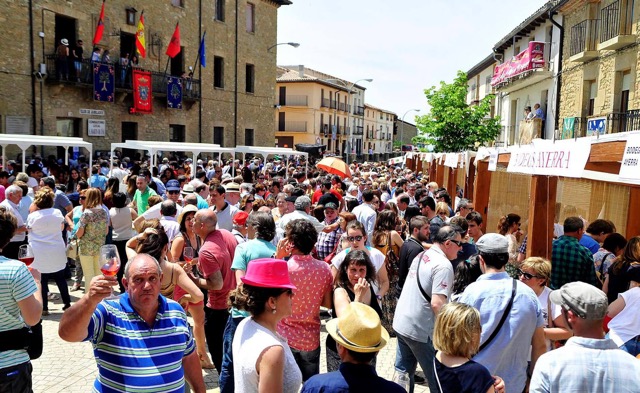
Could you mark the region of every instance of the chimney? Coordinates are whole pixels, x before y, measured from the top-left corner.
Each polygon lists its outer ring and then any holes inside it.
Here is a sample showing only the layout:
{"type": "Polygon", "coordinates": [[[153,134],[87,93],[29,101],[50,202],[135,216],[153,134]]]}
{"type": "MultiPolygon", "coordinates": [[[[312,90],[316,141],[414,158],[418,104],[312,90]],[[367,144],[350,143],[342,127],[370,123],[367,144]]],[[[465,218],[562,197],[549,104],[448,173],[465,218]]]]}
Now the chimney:
{"type": "Polygon", "coordinates": [[[299,65],[298,68],[299,77],[302,78],[304,78],[305,74],[304,76],[304,65],[299,65]]]}

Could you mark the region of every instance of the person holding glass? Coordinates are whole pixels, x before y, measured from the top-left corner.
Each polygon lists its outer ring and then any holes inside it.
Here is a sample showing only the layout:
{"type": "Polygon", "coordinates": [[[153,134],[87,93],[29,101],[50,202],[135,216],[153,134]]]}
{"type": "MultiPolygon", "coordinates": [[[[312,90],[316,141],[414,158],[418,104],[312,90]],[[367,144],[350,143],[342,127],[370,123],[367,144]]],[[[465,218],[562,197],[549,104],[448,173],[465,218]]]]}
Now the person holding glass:
{"type": "Polygon", "coordinates": [[[64,304],[63,311],[70,307],[71,301],[64,273],[67,259],[66,254],[66,247],[61,232],[64,227],[64,218],[59,210],[53,207],[55,194],[48,186],[37,191],[34,200],[34,210],[27,218],[26,224],[29,229],[28,242],[33,251],[34,261],[32,266],[41,272],[41,290],[43,301],[43,316],[49,315],[48,304],[48,279],[53,279],[56,283],[64,304]]]}
{"type": "Polygon", "coordinates": [[[85,193],[85,202],[84,209],[79,221],[79,226],[76,232],[76,236],[78,240],[78,252],[85,279],[85,294],[87,291],[90,283],[93,277],[100,275],[100,268],[99,261],[100,247],[105,244],[105,238],[108,233],[108,220],[107,213],[102,207],[102,194],[99,188],[88,188],[85,193]]]}

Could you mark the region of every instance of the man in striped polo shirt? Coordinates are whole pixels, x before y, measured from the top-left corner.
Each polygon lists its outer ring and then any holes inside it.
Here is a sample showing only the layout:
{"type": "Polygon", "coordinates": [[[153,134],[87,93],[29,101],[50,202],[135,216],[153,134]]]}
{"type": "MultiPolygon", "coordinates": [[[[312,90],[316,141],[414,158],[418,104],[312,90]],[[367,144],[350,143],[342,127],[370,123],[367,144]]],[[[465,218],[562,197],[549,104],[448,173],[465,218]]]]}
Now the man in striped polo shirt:
{"type": "Polygon", "coordinates": [[[198,355],[195,350],[195,343],[184,312],[179,304],[160,295],[160,287],[162,272],[159,263],[152,257],[146,254],[139,254],[127,263],[123,280],[127,292],[114,300],[102,300],[110,295],[112,287],[118,285],[115,277],[98,276],[92,279],[89,289],[82,299],[76,303],[64,313],[59,326],[59,334],[62,339],[71,342],[90,341],[93,345],[99,373],[94,384],[94,392],[184,392],[186,379],[195,393],[206,392],[198,355]]]}

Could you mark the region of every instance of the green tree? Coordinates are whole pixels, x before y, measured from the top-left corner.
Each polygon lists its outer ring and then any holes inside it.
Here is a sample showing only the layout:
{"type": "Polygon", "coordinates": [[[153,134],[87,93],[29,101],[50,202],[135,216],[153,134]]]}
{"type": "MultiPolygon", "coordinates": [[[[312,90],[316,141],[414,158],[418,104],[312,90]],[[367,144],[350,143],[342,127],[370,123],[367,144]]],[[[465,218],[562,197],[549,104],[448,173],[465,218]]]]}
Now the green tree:
{"type": "Polygon", "coordinates": [[[467,75],[459,70],[452,84],[441,82],[439,89],[434,86],[425,90],[427,100],[431,108],[430,113],[416,118],[419,135],[414,138],[413,143],[421,142],[433,145],[435,152],[459,152],[467,150],[475,150],[480,146],[492,141],[500,134],[500,121],[498,117],[493,118],[489,117],[493,95],[489,95],[482,99],[477,106],[471,106],[466,103],[467,89],[467,75]]]}

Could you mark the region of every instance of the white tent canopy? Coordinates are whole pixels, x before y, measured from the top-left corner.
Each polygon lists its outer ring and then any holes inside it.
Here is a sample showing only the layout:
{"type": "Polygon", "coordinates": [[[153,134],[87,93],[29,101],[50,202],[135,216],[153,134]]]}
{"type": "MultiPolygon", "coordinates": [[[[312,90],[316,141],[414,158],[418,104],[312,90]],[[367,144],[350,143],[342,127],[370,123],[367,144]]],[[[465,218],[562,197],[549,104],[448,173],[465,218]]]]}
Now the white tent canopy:
{"type": "MultiPolygon", "coordinates": [[[[111,143],[111,167],[113,164],[113,153],[116,148],[123,148],[140,150],[144,150],[149,152],[151,159],[151,167],[156,166],[156,153],[162,151],[168,151],[172,152],[179,151],[187,151],[193,153],[192,165],[196,164],[198,154],[209,152],[214,153],[218,153],[218,161],[223,153],[234,155],[236,149],[230,148],[224,148],[217,144],[195,143],[165,142],[153,141],[126,140],[124,143],[111,143]]],[[[195,177],[195,172],[192,167],[191,175],[195,177]]]]}
{"type": "MultiPolygon", "coordinates": [[[[242,154],[243,158],[242,163],[244,163],[246,155],[247,154],[261,155],[263,157],[263,161],[266,162],[267,156],[272,155],[278,155],[286,157],[287,165],[286,165],[288,169],[288,165],[289,157],[299,155],[306,157],[305,164],[305,174],[308,174],[308,153],[294,150],[289,148],[271,147],[247,146],[236,146],[235,151],[242,154]]],[[[288,170],[285,175],[288,179],[288,170]]]]}
{"type": "Polygon", "coordinates": [[[6,147],[9,145],[17,145],[22,151],[22,165],[23,171],[26,170],[26,150],[32,146],[53,146],[65,148],[65,164],[68,165],[69,156],[68,155],[68,147],[82,147],[89,151],[89,163],[92,163],[92,144],[83,140],[82,138],[74,137],[42,136],[34,135],[12,134],[0,134],[0,146],[2,146],[2,162],[3,168],[6,168],[6,147]]]}

